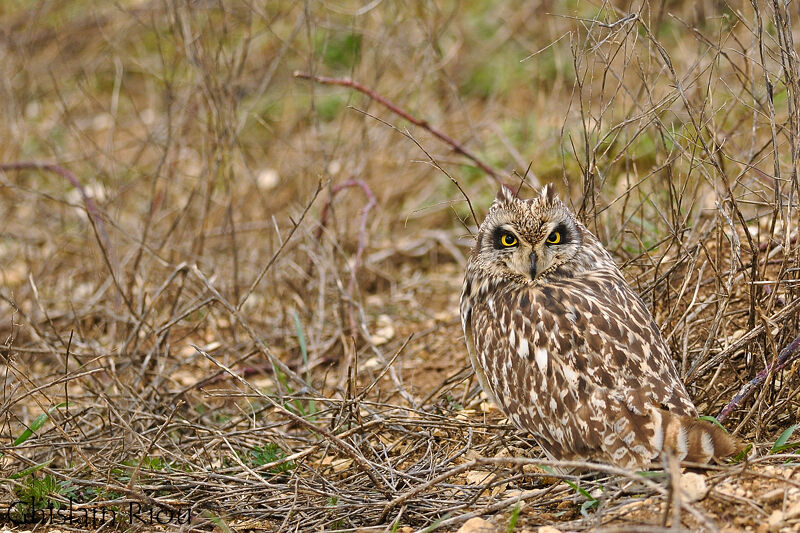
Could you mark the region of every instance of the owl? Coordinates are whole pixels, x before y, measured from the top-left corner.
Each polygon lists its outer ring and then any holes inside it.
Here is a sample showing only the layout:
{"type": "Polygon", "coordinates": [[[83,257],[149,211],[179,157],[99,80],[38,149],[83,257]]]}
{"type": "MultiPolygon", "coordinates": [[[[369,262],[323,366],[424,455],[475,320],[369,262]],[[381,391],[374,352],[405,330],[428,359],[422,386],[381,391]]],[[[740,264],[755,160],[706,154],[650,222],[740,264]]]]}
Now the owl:
{"type": "Polygon", "coordinates": [[[627,283],[612,258],[598,240],[557,197],[551,184],[535,199],[519,200],[508,187],[502,186],[478,232],[476,243],[469,257],[460,302],[460,313],[472,367],[484,392],[518,428],[531,433],[550,459],[592,460],[630,468],[646,468],[667,449],[680,460],[704,463],[734,454],[739,445],[719,427],[697,419],[697,411],[679,377],[667,345],[645,304],[627,283]]]}

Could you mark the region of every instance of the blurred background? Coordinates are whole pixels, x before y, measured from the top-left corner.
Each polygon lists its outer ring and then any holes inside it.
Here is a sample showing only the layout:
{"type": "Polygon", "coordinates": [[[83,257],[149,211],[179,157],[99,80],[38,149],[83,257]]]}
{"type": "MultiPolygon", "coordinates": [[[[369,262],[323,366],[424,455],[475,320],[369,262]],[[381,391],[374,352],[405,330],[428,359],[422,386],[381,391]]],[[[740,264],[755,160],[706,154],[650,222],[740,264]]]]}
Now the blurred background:
{"type": "MultiPolygon", "coordinates": [[[[136,479],[170,497],[221,517],[246,516],[276,527],[266,509],[306,509],[309,528],[338,529],[376,523],[421,527],[455,515],[448,505],[466,512],[503,495],[461,479],[466,488],[433,497],[424,490],[391,512],[355,503],[333,512],[352,488],[378,476],[396,492],[439,475],[466,442],[481,456],[495,457],[504,446],[502,420],[482,402],[470,373],[457,313],[463,270],[477,224],[503,181],[528,196],[548,181],[608,247],[656,317],[700,412],[715,416],[750,379],[773,367],[723,423],[757,450],[766,449],[799,418],[795,365],[775,366],[781,351],[799,335],[800,251],[797,240],[800,132],[796,7],[778,2],[590,1],[368,2],[139,0],[112,2],[6,0],[0,4],[0,166],[0,322],[5,370],[0,407],[0,476],[13,480],[2,498],[14,499],[50,477],[52,497],[109,498],[89,490],[92,480],[112,480],[118,498],[138,498],[136,479]],[[328,429],[357,451],[345,453],[313,428],[328,429]],[[298,502],[293,489],[298,482],[310,491],[298,502]],[[376,95],[407,114],[406,118],[375,99],[376,95]],[[256,498],[242,512],[242,493],[256,498]],[[225,468],[227,482],[208,476],[225,468]],[[272,475],[269,488],[253,483],[272,475]]],[[[592,524],[579,506],[547,520],[592,524]]],[[[381,493],[365,485],[366,501],[381,493]]]]}

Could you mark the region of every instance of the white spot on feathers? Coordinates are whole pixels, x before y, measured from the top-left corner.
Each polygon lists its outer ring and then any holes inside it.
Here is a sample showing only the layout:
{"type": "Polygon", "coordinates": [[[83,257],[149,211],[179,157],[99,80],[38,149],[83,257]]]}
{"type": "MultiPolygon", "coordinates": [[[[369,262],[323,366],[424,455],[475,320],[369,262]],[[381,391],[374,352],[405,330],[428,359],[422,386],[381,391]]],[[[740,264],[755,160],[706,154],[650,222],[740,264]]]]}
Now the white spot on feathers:
{"type": "Polygon", "coordinates": [[[526,339],[520,339],[520,341],[517,349],[517,353],[521,359],[525,359],[529,356],[529,347],[528,343],[526,339]]]}
{"type": "Polygon", "coordinates": [[[701,444],[704,455],[709,457],[713,457],[714,453],[714,449],[713,440],[711,434],[707,432],[703,432],[701,439],[701,444]]]}
{"type": "Polygon", "coordinates": [[[546,373],[548,359],[548,355],[546,349],[539,347],[535,348],[535,360],[540,370],[544,373],[546,373]]]}
{"type": "Polygon", "coordinates": [[[562,369],[564,376],[568,383],[571,388],[577,387],[578,376],[577,372],[573,368],[569,366],[563,366],[562,369]]]}
{"type": "Polygon", "coordinates": [[[676,450],[678,453],[678,458],[681,460],[687,455],[688,451],[688,433],[685,427],[681,426],[679,430],[677,435],[676,450]]]}

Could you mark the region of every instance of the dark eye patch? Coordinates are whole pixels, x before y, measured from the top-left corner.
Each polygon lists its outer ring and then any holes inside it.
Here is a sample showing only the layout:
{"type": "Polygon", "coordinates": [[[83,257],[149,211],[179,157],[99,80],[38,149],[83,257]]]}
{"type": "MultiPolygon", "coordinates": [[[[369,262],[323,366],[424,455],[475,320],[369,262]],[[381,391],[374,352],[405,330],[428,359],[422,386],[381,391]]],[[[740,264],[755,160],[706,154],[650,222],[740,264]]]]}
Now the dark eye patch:
{"type": "Polygon", "coordinates": [[[492,236],[492,241],[494,248],[502,250],[508,250],[510,247],[502,242],[504,236],[508,235],[513,237],[515,244],[518,242],[516,235],[511,231],[502,226],[499,226],[493,231],[492,236]]]}
{"type": "Polygon", "coordinates": [[[559,245],[568,244],[574,241],[574,238],[570,230],[565,223],[561,223],[554,228],[548,236],[548,240],[551,235],[558,233],[560,235],[560,239],[557,244],[559,245]]]}

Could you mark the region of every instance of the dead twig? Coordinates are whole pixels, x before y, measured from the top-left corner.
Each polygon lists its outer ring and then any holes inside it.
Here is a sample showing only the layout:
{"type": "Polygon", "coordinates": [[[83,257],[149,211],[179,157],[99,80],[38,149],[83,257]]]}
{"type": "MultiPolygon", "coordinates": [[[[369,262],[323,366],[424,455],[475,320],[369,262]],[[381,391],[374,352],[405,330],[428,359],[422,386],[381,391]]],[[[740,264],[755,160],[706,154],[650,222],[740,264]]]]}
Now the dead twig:
{"type": "Polygon", "coordinates": [[[234,379],[253,391],[262,399],[266,401],[285,416],[302,427],[325,438],[332,445],[353,460],[372,482],[377,489],[387,496],[391,493],[384,480],[380,479],[368,461],[351,445],[327,430],[318,426],[295,414],[269,396],[264,394],[260,390],[224,364],[197,346],[193,346],[196,351],[230,375],[234,379]]]}
{"type": "Polygon", "coordinates": [[[348,78],[333,78],[314,75],[296,70],[293,74],[295,78],[311,80],[317,83],[328,85],[337,85],[352,88],[364,94],[383,105],[397,115],[426,130],[453,148],[453,150],[471,160],[498,184],[503,184],[497,172],[459,143],[424,120],[418,119],[380,95],[361,84],[348,78]]]}
{"type": "Polygon", "coordinates": [[[759,385],[765,381],[772,373],[780,371],[800,356],[800,334],[793,341],[783,348],[776,359],[769,365],[758,373],[756,377],[742,387],[739,392],[733,398],[721,411],[717,416],[717,420],[721,422],[725,420],[738,404],[751,395],[759,385]]]}
{"type": "MultiPolygon", "coordinates": [[[[361,189],[368,200],[361,210],[361,216],[359,230],[358,246],[351,265],[350,272],[350,279],[348,287],[348,295],[352,301],[356,280],[357,274],[360,268],[363,255],[368,240],[367,229],[367,224],[370,211],[377,205],[376,198],[367,183],[359,179],[351,179],[333,186],[331,189],[330,197],[323,207],[320,216],[320,223],[315,232],[315,238],[319,240],[327,224],[332,204],[337,194],[346,188],[357,187],[361,189]]],[[[357,330],[353,313],[352,306],[350,306],[350,323],[351,333],[355,333],[357,330]]]]}
{"type": "Polygon", "coordinates": [[[5,172],[11,171],[34,170],[42,170],[60,175],[69,181],[72,186],[79,192],[83,203],[91,221],[97,232],[104,252],[112,256],[112,249],[110,241],[104,225],[100,211],[92,198],[75,175],[65,168],[58,164],[29,161],[22,162],[4,163],[0,164],[0,171],[5,172]]]}

